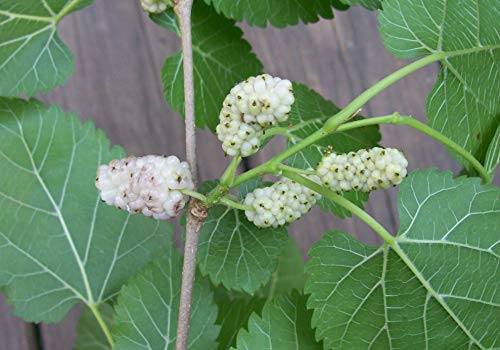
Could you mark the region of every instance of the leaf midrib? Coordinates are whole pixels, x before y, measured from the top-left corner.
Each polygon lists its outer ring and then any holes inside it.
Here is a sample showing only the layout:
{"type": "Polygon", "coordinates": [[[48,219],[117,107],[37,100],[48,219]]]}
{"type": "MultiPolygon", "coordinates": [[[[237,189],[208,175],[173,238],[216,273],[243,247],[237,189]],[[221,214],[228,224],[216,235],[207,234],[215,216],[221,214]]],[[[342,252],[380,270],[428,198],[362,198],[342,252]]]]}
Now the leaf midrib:
{"type": "Polygon", "coordinates": [[[6,16],[10,18],[15,18],[39,22],[46,22],[53,23],[55,17],[40,16],[26,15],[17,13],[13,13],[8,11],[2,10],[0,10],[0,15],[2,15],[6,16]]]}
{"type": "Polygon", "coordinates": [[[69,244],[81,273],[87,295],[87,300],[82,300],[89,305],[93,305],[94,303],[89,281],[87,274],[79,255],[77,249],[61,211],[51,193],[48,189],[37,168],[31,152],[26,142],[22,126],[19,120],[12,110],[13,115],[17,122],[21,137],[21,140],[28,156],[35,176],[50,202],[54,209],[69,244]]]}
{"type": "MultiPolygon", "coordinates": [[[[440,305],[449,315],[468,337],[472,341],[481,349],[486,349],[480,342],[480,341],[475,338],[470,331],[455,314],[441,297],[441,296],[430,284],[416,267],[410,259],[406,254],[404,250],[400,247],[398,242],[400,241],[404,242],[404,239],[400,240],[395,240],[389,243],[389,245],[415,276],[427,291],[440,305]]],[[[384,261],[387,259],[384,257],[384,261]]]]}
{"type": "Polygon", "coordinates": [[[27,15],[20,13],[14,13],[10,11],[0,10],[0,15],[6,16],[10,18],[16,18],[30,21],[41,22],[47,22],[51,23],[55,25],[77,5],[77,4],[83,0],[73,0],[68,3],[61,9],[59,13],[56,14],[48,5],[45,0],[42,0],[42,4],[52,16],[43,16],[27,15]]]}

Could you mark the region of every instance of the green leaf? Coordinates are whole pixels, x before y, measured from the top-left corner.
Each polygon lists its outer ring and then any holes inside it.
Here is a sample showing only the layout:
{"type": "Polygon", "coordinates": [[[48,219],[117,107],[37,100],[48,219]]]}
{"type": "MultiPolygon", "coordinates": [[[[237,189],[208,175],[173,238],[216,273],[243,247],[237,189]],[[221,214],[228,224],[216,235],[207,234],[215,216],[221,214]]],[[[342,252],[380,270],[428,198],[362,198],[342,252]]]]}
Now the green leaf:
{"type": "MultiPolygon", "coordinates": [[[[435,53],[463,51],[464,55],[446,58],[441,61],[441,69],[434,87],[428,96],[427,105],[427,118],[431,126],[444,134],[473,154],[480,162],[484,163],[488,147],[500,122],[500,43],[500,2],[496,0],[467,0],[459,1],[429,0],[419,1],[385,0],[384,8],[379,17],[381,32],[385,46],[396,56],[409,59],[435,53]]],[[[455,154],[463,165],[470,168],[470,164],[455,154]]]]}
{"type": "Polygon", "coordinates": [[[306,302],[307,298],[295,291],[288,295],[282,295],[273,300],[266,303],[262,312],[262,318],[255,314],[250,317],[248,326],[248,330],[242,329],[238,335],[236,349],[258,349],[281,350],[297,349],[306,350],[319,350],[323,349],[320,343],[316,342],[313,331],[310,326],[311,316],[312,312],[308,311],[306,307],[306,302]]]}
{"type": "Polygon", "coordinates": [[[333,349],[401,348],[424,349],[490,349],[499,347],[500,311],[500,247],[498,233],[500,225],[500,190],[493,186],[482,186],[479,179],[461,178],[453,179],[451,172],[440,173],[433,169],[423,172],[415,171],[401,184],[398,202],[401,227],[394,243],[377,248],[366,246],[349,235],[341,232],[327,233],[310,251],[311,259],[306,268],[308,278],[305,289],[311,295],[307,306],[314,309],[312,324],[317,328],[317,337],[324,340],[326,348],[333,349]]]}
{"type": "MultiPolygon", "coordinates": [[[[289,128],[290,135],[287,146],[291,147],[313,133],[320,129],[328,118],[336,114],[340,109],[330,101],[324,99],[321,95],[302,84],[294,83],[294,90],[296,99],[291,111],[289,121],[293,126],[289,128]]],[[[340,153],[344,153],[361,149],[375,147],[380,140],[381,136],[376,126],[369,126],[351,130],[344,132],[338,132],[322,139],[319,143],[309,146],[297,153],[287,160],[288,165],[295,167],[304,169],[311,168],[315,169],[323,156],[324,152],[328,146],[332,147],[333,151],[340,153]]],[[[348,211],[327,199],[323,198],[317,202],[324,211],[331,211],[336,215],[342,218],[351,215],[348,211]]],[[[339,193],[362,208],[363,202],[368,200],[368,195],[361,192],[352,191],[339,193]]]]}
{"type": "Polygon", "coordinates": [[[488,148],[486,156],[485,167],[486,170],[491,176],[493,178],[496,172],[497,167],[500,162],[500,123],[497,128],[496,132],[488,148]]]}
{"type": "Polygon", "coordinates": [[[381,5],[382,0],[339,0],[346,5],[350,6],[354,6],[358,4],[359,4],[366,8],[370,10],[381,9],[382,7],[382,3],[381,5]]]}
{"type": "Polygon", "coordinates": [[[263,285],[269,281],[278,264],[278,259],[288,236],[284,228],[258,228],[246,219],[244,212],[223,206],[215,206],[210,208],[208,216],[200,232],[200,237],[198,257],[198,265],[203,275],[208,275],[215,285],[223,284],[226,288],[253,294],[263,285]]]}
{"type": "Polygon", "coordinates": [[[69,309],[80,301],[90,305],[97,305],[113,297],[129,277],[144,267],[161,248],[174,227],[139,215],[132,215],[101,203],[94,182],[97,166],[124,156],[124,151],[118,147],[110,148],[109,142],[102,131],[96,130],[91,122],[81,124],[76,115],[63,113],[57,105],[47,109],[38,101],[0,98],[0,158],[2,162],[0,178],[0,286],[4,286],[9,303],[13,305],[15,314],[29,321],[42,322],[56,322],[62,319],[69,309]]]}
{"type": "Polygon", "coordinates": [[[67,46],[62,42],[57,33],[57,25],[60,20],[69,13],[84,7],[92,2],[92,0],[25,0],[21,1],[15,0],[1,0],[0,5],[0,77],[0,95],[9,96],[17,96],[23,93],[28,96],[32,96],[39,92],[46,92],[59,85],[64,84],[73,71],[73,57],[67,46]]]}
{"type": "MultiPolygon", "coordinates": [[[[85,308],[79,321],[77,329],[77,337],[76,337],[74,350],[112,350],[112,349],[104,333],[92,312],[89,308],[85,308]]],[[[98,307],[105,323],[106,323],[109,329],[112,323],[113,309],[107,302],[98,307]]]]}
{"type": "Polygon", "coordinates": [[[217,324],[221,326],[220,332],[217,341],[219,344],[218,350],[226,350],[236,345],[237,334],[241,328],[246,327],[250,316],[255,312],[259,315],[267,299],[256,296],[252,297],[248,294],[229,291],[220,285],[219,287],[215,288],[215,296],[214,298],[218,306],[218,311],[217,324]]]}
{"type": "MultiPolygon", "coordinates": [[[[182,256],[170,241],[165,251],[125,286],[120,293],[115,309],[113,335],[116,340],[115,350],[160,349],[175,349],[175,345],[182,274],[182,256]]],[[[213,294],[207,281],[198,276],[194,287],[192,303],[188,346],[189,350],[204,350],[217,349],[216,339],[219,332],[219,326],[215,325],[217,314],[217,307],[213,302],[213,294]]]]}
{"type": "Polygon", "coordinates": [[[299,20],[306,24],[317,22],[321,18],[332,19],[334,15],[332,8],[339,4],[334,0],[282,0],[278,1],[272,0],[250,0],[243,2],[239,2],[231,0],[204,0],[208,4],[212,4],[217,10],[217,12],[224,14],[226,17],[241,21],[245,20],[248,24],[263,27],[267,26],[267,22],[276,27],[284,27],[288,25],[295,25],[299,23],[299,20]]]}
{"type": "Polygon", "coordinates": [[[293,290],[303,291],[305,281],[304,268],[304,262],[299,248],[295,242],[291,237],[288,237],[286,244],[278,260],[278,267],[272,275],[271,279],[267,285],[257,292],[258,295],[264,298],[271,299],[276,295],[286,294],[291,292],[293,290]]]}
{"type": "Polygon", "coordinates": [[[296,289],[302,291],[305,282],[304,269],[304,265],[301,253],[293,239],[288,237],[286,244],[279,258],[278,267],[272,275],[271,280],[252,297],[245,293],[229,291],[220,286],[215,289],[215,299],[219,307],[219,312],[217,324],[221,324],[221,329],[218,340],[220,350],[224,350],[228,349],[232,346],[236,346],[236,337],[239,330],[247,325],[250,315],[254,312],[260,315],[263,307],[266,301],[273,298],[277,295],[287,294],[296,289]]]}
{"type": "MultiPolygon", "coordinates": [[[[206,5],[201,1],[196,1],[193,9],[192,20],[193,53],[194,69],[195,103],[196,125],[201,128],[207,127],[214,131],[219,121],[219,115],[223,101],[233,86],[251,76],[260,74],[263,68],[262,64],[252,52],[250,44],[242,38],[243,32],[236,26],[234,21],[225,18],[217,14],[214,9],[206,5]]],[[[166,99],[173,108],[184,114],[184,94],[182,52],[179,52],[167,59],[162,71],[162,77],[166,99]]],[[[158,24],[177,33],[181,32],[173,16],[173,12],[167,12],[151,17],[158,24]]]]}
{"type": "Polygon", "coordinates": [[[348,10],[350,6],[343,2],[346,0],[332,0],[332,5],[335,9],[343,11],[348,10]]]}

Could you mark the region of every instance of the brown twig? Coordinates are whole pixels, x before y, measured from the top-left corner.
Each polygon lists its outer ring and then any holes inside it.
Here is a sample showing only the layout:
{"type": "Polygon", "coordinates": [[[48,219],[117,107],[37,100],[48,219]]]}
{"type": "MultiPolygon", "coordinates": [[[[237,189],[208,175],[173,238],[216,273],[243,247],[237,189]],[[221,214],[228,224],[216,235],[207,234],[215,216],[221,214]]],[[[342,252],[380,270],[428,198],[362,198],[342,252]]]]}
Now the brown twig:
{"type": "Polygon", "coordinates": [[[187,161],[190,166],[195,182],[197,177],[196,144],[196,135],[195,116],[194,107],[195,109],[194,92],[193,63],[192,36],[191,31],[191,13],[193,0],[177,0],[175,7],[175,11],[179,19],[182,43],[183,64],[184,86],[184,95],[185,125],[186,151],[187,161]]]}
{"type": "MultiPolygon", "coordinates": [[[[207,214],[207,208],[198,199],[192,199],[188,211],[186,229],[186,238],[184,252],[184,257],[179,312],[177,331],[176,350],[186,350],[188,342],[192,295],[196,271],[196,261],[199,233],[207,214]]],[[[195,186],[197,182],[196,141],[195,131],[194,96],[193,64],[192,47],[191,22],[191,13],[193,0],[176,0],[175,11],[179,19],[180,25],[182,44],[183,60],[184,82],[185,135],[186,139],[186,157],[192,173],[195,186]]]]}
{"type": "Polygon", "coordinates": [[[203,202],[196,199],[192,199],[189,206],[188,215],[188,219],[186,227],[186,236],[184,252],[184,260],[182,276],[182,281],[177,331],[176,350],[186,350],[188,341],[190,313],[191,313],[191,303],[196,271],[196,260],[198,245],[199,232],[207,215],[208,211],[203,202]]]}

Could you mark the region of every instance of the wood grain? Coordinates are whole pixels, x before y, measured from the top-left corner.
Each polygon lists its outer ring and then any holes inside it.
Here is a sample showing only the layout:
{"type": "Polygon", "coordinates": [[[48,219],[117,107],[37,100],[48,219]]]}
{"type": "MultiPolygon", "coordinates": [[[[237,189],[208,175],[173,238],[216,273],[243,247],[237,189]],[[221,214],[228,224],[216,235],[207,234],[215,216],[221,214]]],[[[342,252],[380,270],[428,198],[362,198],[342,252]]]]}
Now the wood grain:
{"type": "MultiPolygon", "coordinates": [[[[185,149],[182,118],[168,107],[163,96],[160,72],[164,59],[179,49],[180,41],[175,35],[151,23],[140,10],[138,1],[100,1],[62,21],[60,34],[76,56],[75,74],[66,85],[41,98],[46,102],[61,104],[64,109],[77,112],[82,118],[94,120],[97,127],[104,129],[113,143],[124,145],[129,154],[176,154],[182,157],[185,149]]],[[[305,83],[341,106],[381,78],[405,64],[391,56],[381,45],[377,27],[376,14],[359,8],[338,14],[335,21],[325,21],[309,26],[300,25],[283,29],[259,29],[242,25],[246,36],[265,65],[267,72],[305,83]]],[[[363,113],[368,116],[383,115],[398,111],[424,120],[426,96],[435,79],[437,65],[420,71],[389,88],[364,107],[363,113]]],[[[423,168],[431,166],[457,171],[458,166],[439,144],[409,129],[382,126],[383,145],[402,148],[410,160],[411,168],[423,168]]],[[[322,233],[334,229],[343,229],[369,244],[381,243],[378,237],[365,225],[357,219],[340,220],[317,209],[291,227],[291,234],[295,237],[304,253],[320,238],[322,233]]],[[[11,316],[9,308],[0,299],[0,350],[34,349],[32,330],[28,325],[11,316]]],[[[205,180],[219,177],[229,160],[223,154],[217,139],[205,130],[199,136],[200,177],[205,180]]],[[[44,349],[71,350],[79,310],[75,310],[59,325],[41,327],[44,349]]],[[[381,221],[391,232],[395,232],[398,224],[395,206],[396,190],[373,194],[367,206],[369,212],[381,221]]],[[[281,149],[283,142],[274,142],[262,153],[245,163],[252,167],[281,149]]]]}
{"type": "Polygon", "coordinates": [[[12,315],[12,309],[6,304],[4,296],[0,293],[0,350],[33,350],[37,349],[37,344],[33,327],[29,324],[12,315]]]}

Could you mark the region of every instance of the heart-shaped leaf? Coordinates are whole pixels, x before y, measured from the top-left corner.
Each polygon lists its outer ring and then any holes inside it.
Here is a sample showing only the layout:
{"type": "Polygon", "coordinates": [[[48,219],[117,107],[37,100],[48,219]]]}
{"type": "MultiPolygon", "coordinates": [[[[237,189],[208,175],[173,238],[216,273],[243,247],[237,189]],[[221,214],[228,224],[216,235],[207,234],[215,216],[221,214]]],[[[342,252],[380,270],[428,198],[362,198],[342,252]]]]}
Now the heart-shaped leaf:
{"type": "Polygon", "coordinates": [[[99,194],[94,185],[96,170],[99,165],[124,156],[124,151],[118,147],[111,148],[103,132],[95,129],[91,122],[81,123],[74,113],[65,115],[57,105],[47,109],[38,101],[0,98],[0,158],[3,162],[0,178],[0,286],[4,286],[9,303],[13,305],[15,314],[29,321],[44,322],[56,322],[62,319],[69,309],[81,300],[89,306],[97,305],[113,297],[129,277],[145,266],[156,253],[162,249],[172,230],[172,225],[120,211],[101,202],[99,194]]]}
{"type": "Polygon", "coordinates": [[[312,323],[317,329],[317,337],[324,340],[327,349],[407,348],[424,349],[491,349],[499,347],[500,311],[500,243],[498,232],[500,225],[500,190],[492,186],[481,186],[479,179],[453,178],[451,173],[440,173],[433,169],[423,172],[415,171],[401,184],[398,203],[401,227],[396,240],[378,248],[366,246],[344,232],[328,232],[310,251],[311,259],[306,268],[308,276],[305,291],[311,294],[307,306],[314,309],[312,323]]]}

